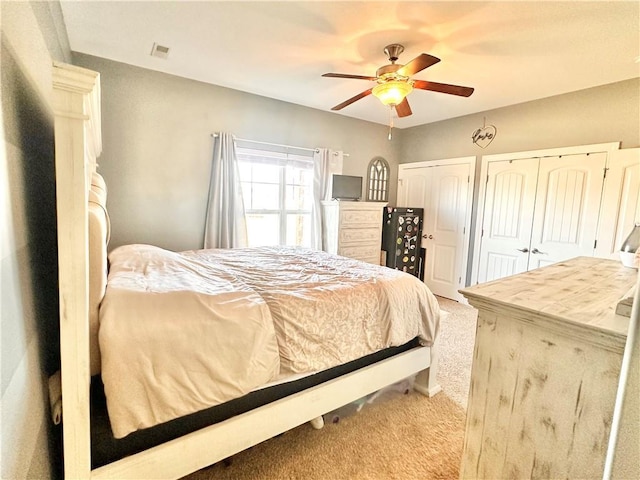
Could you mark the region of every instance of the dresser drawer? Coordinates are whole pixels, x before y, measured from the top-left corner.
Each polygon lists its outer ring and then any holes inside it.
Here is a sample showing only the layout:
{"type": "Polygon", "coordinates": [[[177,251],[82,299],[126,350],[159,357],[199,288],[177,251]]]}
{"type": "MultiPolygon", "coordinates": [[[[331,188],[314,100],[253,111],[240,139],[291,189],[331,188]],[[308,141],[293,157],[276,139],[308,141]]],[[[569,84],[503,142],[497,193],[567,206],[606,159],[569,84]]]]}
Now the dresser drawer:
{"type": "Polygon", "coordinates": [[[379,247],[381,243],[381,232],[380,228],[376,227],[348,228],[342,227],[339,232],[339,245],[341,246],[346,243],[362,245],[365,244],[372,244],[376,243],[379,247]]]}
{"type": "Polygon", "coordinates": [[[357,226],[367,226],[378,227],[382,221],[382,205],[379,210],[374,210],[370,209],[364,210],[352,209],[340,209],[340,225],[344,227],[357,226]]]}
{"type": "Polygon", "coordinates": [[[380,247],[376,245],[353,246],[346,246],[340,247],[338,253],[339,255],[375,264],[380,264],[380,247]]]}

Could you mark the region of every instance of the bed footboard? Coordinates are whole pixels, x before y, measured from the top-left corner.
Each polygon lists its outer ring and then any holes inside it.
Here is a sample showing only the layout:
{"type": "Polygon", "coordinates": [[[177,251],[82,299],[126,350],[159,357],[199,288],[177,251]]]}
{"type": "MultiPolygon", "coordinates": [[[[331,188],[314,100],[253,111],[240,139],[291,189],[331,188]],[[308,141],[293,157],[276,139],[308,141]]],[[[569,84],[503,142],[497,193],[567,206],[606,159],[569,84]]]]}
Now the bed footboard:
{"type": "Polygon", "coordinates": [[[413,375],[430,364],[431,358],[429,347],[417,347],[400,354],[256,409],[158,446],[98,468],[91,472],[91,479],[178,478],[231,456],[243,450],[318,417],[323,414],[398,381],[413,375]]]}

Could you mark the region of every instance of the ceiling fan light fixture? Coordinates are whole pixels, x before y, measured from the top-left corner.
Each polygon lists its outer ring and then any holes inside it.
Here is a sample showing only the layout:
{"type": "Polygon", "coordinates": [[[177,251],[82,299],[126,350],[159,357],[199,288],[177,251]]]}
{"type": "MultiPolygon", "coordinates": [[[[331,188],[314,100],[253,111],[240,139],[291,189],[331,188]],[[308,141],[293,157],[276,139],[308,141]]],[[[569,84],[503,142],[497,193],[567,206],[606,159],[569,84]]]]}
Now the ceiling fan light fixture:
{"type": "Polygon", "coordinates": [[[400,104],[407,95],[413,90],[413,86],[410,82],[393,80],[376,85],[372,90],[373,95],[377,97],[384,105],[393,106],[400,104]]]}

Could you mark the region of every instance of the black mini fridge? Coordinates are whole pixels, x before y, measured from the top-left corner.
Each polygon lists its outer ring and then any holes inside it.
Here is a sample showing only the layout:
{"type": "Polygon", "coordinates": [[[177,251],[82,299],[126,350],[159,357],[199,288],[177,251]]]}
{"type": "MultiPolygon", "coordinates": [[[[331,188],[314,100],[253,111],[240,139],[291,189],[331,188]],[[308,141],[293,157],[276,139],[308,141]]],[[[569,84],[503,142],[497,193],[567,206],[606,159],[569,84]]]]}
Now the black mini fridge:
{"type": "Polygon", "coordinates": [[[388,267],[398,269],[416,276],[422,279],[424,258],[421,247],[421,236],[423,220],[423,208],[416,208],[384,207],[382,224],[382,247],[384,264],[388,267]]]}

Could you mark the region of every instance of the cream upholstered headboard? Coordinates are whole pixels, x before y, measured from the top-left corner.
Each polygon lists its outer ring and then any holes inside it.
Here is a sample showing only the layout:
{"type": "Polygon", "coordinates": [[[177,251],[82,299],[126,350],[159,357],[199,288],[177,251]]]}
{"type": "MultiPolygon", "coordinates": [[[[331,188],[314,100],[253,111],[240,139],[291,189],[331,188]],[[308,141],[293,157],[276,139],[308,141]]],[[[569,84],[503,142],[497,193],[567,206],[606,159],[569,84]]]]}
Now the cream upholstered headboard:
{"type": "Polygon", "coordinates": [[[101,364],[98,338],[99,320],[99,307],[106,290],[107,278],[107,246],[110,235],[110,223],[108,213],[106,209],[107,189],[104,180],[100,174],[93,172],[91,182],[91,188],[89,192],[88,209],[89,285],[89,318],[90,340],[90,369],[91,375],[98,375],[101,370],[101,364]]]}

